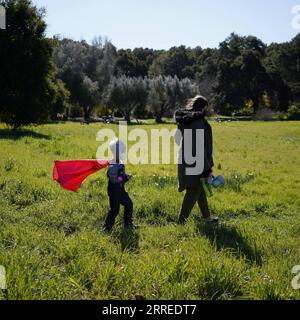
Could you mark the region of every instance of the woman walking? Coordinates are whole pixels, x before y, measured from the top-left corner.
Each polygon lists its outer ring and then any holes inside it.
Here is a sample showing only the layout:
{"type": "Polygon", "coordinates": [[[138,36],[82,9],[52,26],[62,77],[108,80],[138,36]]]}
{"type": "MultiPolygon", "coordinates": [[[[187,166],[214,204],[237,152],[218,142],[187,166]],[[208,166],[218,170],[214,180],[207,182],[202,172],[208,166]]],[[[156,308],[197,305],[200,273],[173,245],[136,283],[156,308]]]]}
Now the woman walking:
{"type": "MultiPolygon", "coordinates": [[[[207,179],[212,176],[214,163],[213,160],[213,139],[211,126],[205,118],[208,111],[208,102],[206,98],[202,96],[197,96],[190,100],[185,108],[186,109],[177,110],[175,114],[176,121],[178,125],[178,131],[181,141],[178,141],[181,147],[179,152],[182,156],[178,166],[179,193],[186,190],[179,219],[179,224],[184,224],[189,217],[192,210],[197,202],[204,220],[208,222],[218,223],[218,217],[212,217],[209,210],[207,198],[202,183],[202,179],[207,179]],[[190,169],[194,166],[186,163],[186,158],[197,157],[195,150],[197,149],[197,143],[199,143],[196,138],[198,130],[204,130],[204,170],[200,173],[192,174],[190,169]],[[184,135],[185,130],[189,130],[191,135],[184,135]],[[193,153],[187,155],[185,153],[193,153]]],[[[201,159],[196,159],[196,161],[201,161],[201,159]]],[[[203,153],[199,156],[203,157],[203,153]]]]}

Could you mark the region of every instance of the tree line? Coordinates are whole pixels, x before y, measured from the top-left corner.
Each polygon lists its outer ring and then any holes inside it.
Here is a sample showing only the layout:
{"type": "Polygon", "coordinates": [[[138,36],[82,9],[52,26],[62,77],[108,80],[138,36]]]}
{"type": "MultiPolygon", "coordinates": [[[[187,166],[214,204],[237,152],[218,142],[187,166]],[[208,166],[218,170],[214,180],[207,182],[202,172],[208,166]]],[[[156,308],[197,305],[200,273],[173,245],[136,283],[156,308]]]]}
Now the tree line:
{"type": "Polygon", "coordinates": [[[300,34],[289,42],[267,45],[255,36],[240,36],[233,33],[215,49],[191,48],[183,46],[175,47],[168,50],[155,50],[147,48],[123,49],[118,50],[111,41],[97,36],[90,45],[85,41],[76,41],[56,38],[48,39],[46,35],[45,11],[34,6],[30,0],[0,0],[0,4],[6,8],[7,30],[0,30],[0,120],[16,127],[24,124],[45,122],[51,119],[56,119],[58,114],[67,117],[83,117],[88,119],[92,116],[100,116],[115,114],[125,117],[128,122],[132,117],[141,118],[154,118],[160,123],[164,117],[171,117],[175,109],[184,105],[187,100],[197,93],[201,93],[208,98],[216,113],[222,115],[252,115],[265,108],[278,112],[287,112],[290,106],[299,112],[300,90],[300,34]]]}

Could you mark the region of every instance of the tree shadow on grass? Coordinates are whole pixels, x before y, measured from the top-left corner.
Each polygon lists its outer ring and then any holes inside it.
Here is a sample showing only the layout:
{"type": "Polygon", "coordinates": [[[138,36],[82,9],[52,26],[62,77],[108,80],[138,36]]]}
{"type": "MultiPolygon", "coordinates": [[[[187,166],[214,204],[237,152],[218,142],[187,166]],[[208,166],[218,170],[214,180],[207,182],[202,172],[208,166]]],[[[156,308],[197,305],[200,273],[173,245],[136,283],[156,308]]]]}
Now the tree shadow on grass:
{"type": "Polygon", "coordinates": [[[237,258],[244,256],[248,262],[257,264],[258,265],[262,265],[262,253],[255,247],[251,246],[242,234],[236,228],[232,226],[220,225],[214,225],[208,224],[198,223],[197,227],[200,233],[209,239],[212,244],[216,246],[217,250],[225,249],[229,249],[237,258]]]}
{"type": "Polygon", "coordinates": [[[16,130],[4,129],[0,129],[0,140],[18,140],[22,138],[27,137],[38,139],[43,139],[50,140],[52,136],[39,133],[29,130],[16,130]]]}

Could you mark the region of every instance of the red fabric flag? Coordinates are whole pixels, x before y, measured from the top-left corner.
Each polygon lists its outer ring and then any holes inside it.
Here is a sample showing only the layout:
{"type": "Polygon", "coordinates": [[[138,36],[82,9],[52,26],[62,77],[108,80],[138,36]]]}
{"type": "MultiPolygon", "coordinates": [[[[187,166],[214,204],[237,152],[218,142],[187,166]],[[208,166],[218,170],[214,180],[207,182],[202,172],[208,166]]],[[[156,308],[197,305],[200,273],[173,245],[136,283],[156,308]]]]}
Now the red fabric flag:
{"type": "Polygon", "coordinates": [[[79,188],[83,182],[88,176],[97,172],[102,169],[108,167],[110,161],[102,160],[75,160],[71,161],[55,161],[53,172],[53,179],[59,183],[62,187],[70,191],[77,192],[79,188]]]}

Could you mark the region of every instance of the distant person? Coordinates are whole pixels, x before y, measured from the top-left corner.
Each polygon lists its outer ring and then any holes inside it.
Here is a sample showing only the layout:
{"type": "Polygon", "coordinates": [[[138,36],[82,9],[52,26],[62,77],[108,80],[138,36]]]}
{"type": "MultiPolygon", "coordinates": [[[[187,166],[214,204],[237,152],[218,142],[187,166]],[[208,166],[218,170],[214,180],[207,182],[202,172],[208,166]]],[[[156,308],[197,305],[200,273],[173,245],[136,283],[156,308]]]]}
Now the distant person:
{"type": "Polygon", "coordinates": [[[179,163],[178,168],[179,192],[186,191],[179,218],[179,224],[185,224],[195,204],[197,203],[201,211],[204,220],[208,222],[217,223],[219,218],[211,216],[208,205],[207,197],[201,181],[212,177],[214,164],[213,159],[213,139],[211,126],[205,118],[208,112],[208,102],[206,98],[202,96],[197,96],[190,100],[184,109],[176,110],[175,115],[176,121],[178,125],[178,130],[177,139],[180,135],[181,141],[176,141],[181,145],[180,152],[182,155],[182,163],[179,163]],[[196,131],[203,128],[204,132],[204,172],[194,175],[189,175],[186,170],[194,166],[186,164],[184,152],[189,149],[193,150],[193,156],[196,149],[196,137],[196,131]],[[184,131],[189,129],[192,133],[193,141],[186,141],[184,137],[184,131]],[[188,145],[191,148],[187,148],[188,145]]]}
{"type": "Polygon", "coordinates": [[[132,220],[133,204],[131,199],[125,189],[125,184],[131,180],[132,176],[126,173],[125,168],[124,161],[126,150],[126,145],[121,141],[115,138],[110,144],[110,148],[114,158],[110,161],[107,174],[108,178],[108,193],[110,206],[110,210],[107,216],[105,224],[103,230],[106,233],[110,233],[115,223],[115,220],[119,213],[121,204],[124,207],[124,227],[127,228],[134,229],[137,227],[133,224],[132,220]]]}

